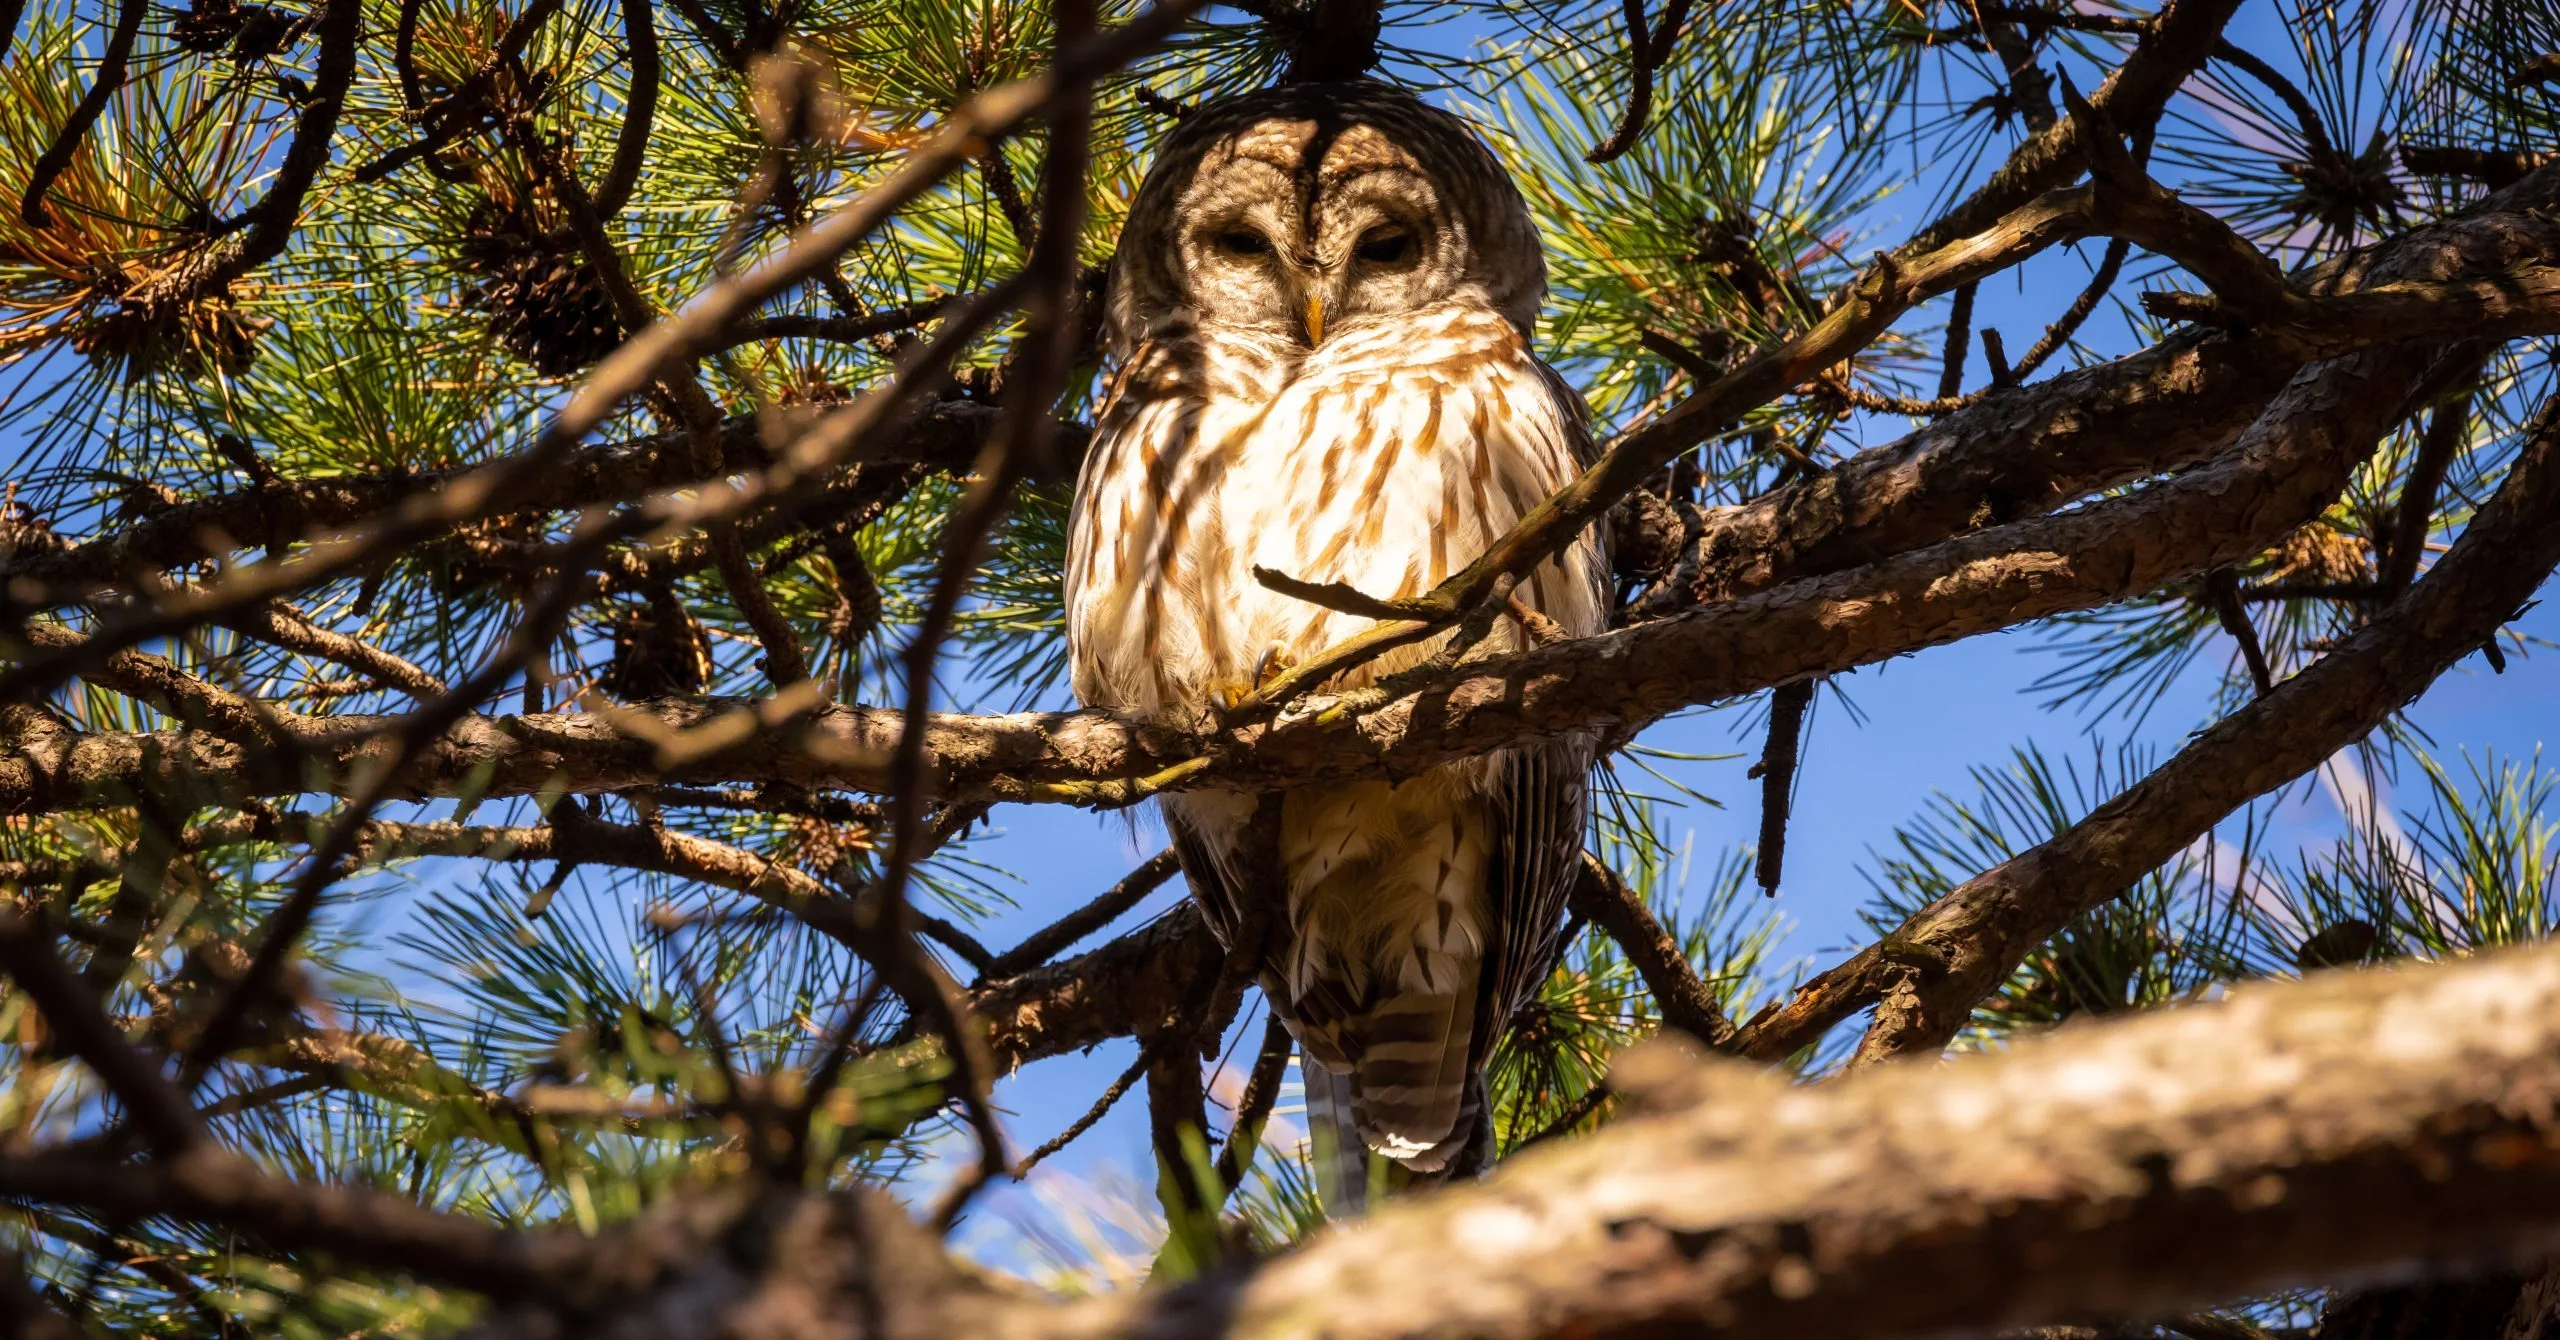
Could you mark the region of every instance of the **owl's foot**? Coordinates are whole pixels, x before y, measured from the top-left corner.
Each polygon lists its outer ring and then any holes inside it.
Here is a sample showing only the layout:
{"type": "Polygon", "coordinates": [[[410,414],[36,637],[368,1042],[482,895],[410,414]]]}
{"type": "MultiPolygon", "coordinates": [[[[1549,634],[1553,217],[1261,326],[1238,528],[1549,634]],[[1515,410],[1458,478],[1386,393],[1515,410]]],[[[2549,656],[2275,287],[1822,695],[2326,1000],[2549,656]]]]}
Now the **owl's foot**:
{"type": "Polygon", "coordinates": [[[1295,667],[1297,661],[1276,643],[1266,648],[1258,663],[1255,676],[1257,691],[1268,687],[1277,679],[1295,667]]]}
{"type": "Polygon", "coordinates": [[[1279,644],[1268,646],[1259,659],[1251,682],[1232,680],[1212,681],[1207,687],[1208,696],[1221,712],[1232,712],[1270,686],[1294,667],[1297,663],[1279,644]]]}

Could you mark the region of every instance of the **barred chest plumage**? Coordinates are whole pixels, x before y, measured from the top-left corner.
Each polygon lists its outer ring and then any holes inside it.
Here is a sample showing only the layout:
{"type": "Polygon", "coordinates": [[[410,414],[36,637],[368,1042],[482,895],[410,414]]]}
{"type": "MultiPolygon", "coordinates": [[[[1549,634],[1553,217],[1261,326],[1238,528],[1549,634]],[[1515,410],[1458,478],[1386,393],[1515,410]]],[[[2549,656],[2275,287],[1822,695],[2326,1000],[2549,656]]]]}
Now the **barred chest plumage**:
{"type": "MultiPolygon", "coordinates": [[[[1577,472],[1578,408],[1504,317],[1478,304],[1454,301],[1399,319],[1341,332],[1315,349],[1207,325],[1151,333],[1130,360],[1088,459],[1071,526],[1067,592],[1076,693],[1086,702],[1146,712],[1248,689],[1261,672],[1313,654],[1365,623],[1268,590],[1251,575],[1255,565],[1386,596],[1419,594],[1460,568],[1577,472]]],[[[1522,596],[1575,636],[1600,631],[1605,596],[1594,545],[1583,542],[1533,575],[1522,596]]],[[[1353,684],[1430,654],[1426,644],[1348,677],[1353,684]]],[[[1520,632],[1506,621],[1494,636],[1516,645],[1520,632]]]]}

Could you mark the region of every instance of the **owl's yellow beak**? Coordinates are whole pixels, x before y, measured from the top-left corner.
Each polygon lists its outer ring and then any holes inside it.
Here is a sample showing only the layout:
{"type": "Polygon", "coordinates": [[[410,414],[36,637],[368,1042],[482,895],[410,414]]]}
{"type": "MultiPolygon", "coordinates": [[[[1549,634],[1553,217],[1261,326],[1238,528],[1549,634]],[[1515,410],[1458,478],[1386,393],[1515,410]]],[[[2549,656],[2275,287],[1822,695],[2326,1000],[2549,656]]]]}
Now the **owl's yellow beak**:
{"type": "Polygon", "coordinates": [[[1321,343],[1324,332],[1324,307],[1322,297],[1310,294],[1304,301],[1303,322],[1310,347],[1321,343]]]}

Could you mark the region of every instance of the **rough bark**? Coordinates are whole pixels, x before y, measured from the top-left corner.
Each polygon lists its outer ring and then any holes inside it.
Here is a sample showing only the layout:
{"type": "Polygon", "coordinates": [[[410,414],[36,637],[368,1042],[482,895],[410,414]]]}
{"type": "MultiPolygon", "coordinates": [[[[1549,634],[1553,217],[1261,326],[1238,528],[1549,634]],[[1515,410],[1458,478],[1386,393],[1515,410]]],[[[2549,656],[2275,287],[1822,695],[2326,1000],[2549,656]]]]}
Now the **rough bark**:
{"type": "Polygon", "coordinates": [[[2469,1266],[2508,1270],[2560,1248],[2560,947],[2241,986],[2222,1002],[2073,1027],[1954,1063],[1889,1065],[1810,1087],[1663,1043],[1623,1059],[1611,1082],[1637,1112],[1584,1139],[1540,1145],[1484,1182],[1395,1203],[1270,1262],[1166,1290],[1058,1304],[994,1285],[957,1266],[885,1196],[867,1190],[820,1196],[738,1187],[671,1197],[644,1220],[601,1238],[498,1230],[362,1189],[293,1185],[219,1151],[127,1166],[42,1154],[0,1157],[0,1195],[118,1215],[167,1215],[493,1295],[486,1336],[752,1336],[1227,1337],[1236,1340],[1820,1335],[1841,1340],[2160,1317],[2283,1286],[2381,1286],[2469,1266]]]}
{"type": "Polygon", "coordinates": [[[2055,838],[1968,881],[1750,1026],[1740,1043],[1746,1055],[1786,1055],[1855,1009],[1882,1000],[1860,1055],[1874,1057],[1941,1047],[2032,947],[2194,841],[2232,810],[2304,773],[2368,733],[2460,659],[2493,638],[2560,561],[2560,421],[2547,416],[2495,498],[2424,581],[2322,660],[2202,733],[2168,763],[2055,838]]]}
{"type": "Polygon", "coordinates": [[[1151,1318],[1158,1334],[1363,1337],[1693,1334],[1867,1336],[2162,1315],[2277,1286],[2388,1278],[2545,1248],[2560,1237],[2560,1016],[2560,952],[2545,948],[2452,965],[2333,975],[2300,985],[2242,988],[2229,1002],[2026,1041],[2007,1054],[1935,1066],[1895,1066],[1809,1090],[1736,1068],[1663,1059],[1625,1067],[1612,1083],[1674,1110],[1517,1160],[1483,1187],[1385,1211],[1249,1278],[1170,1299],[1151,1318]]]}
{"type": "MultiPolygon", "coordinates": [[[[1862,453],[1819,476],[1786,484],[1747,502],[1705,510],[1674,575],[1637,607],[1642,616],[1749,594],[1797,578],[1841,570],[1974,530],[2042,512],[2149,475],[2185,469],[2228,445],[2305,363],[2303,354],[2279,339],[2193,330],[2139,353],[1991,395],[1889,445],[1862,453]]],[[[2397,235],[2369,254],[2305,277],[2308,291],[2328,298],[2354,295],[2421,273],[2442,279],[2490,277],[2529,258],[2496,246],[2476,253],[2464,245],[2465,235],[2502,233],[2523,213],[2560,201],[2560,174],[2540,173],[2490,200],[2474,216],[2397,235]]]]}
{"type": "Polygon", "coordinates": [[[1177,1019],[1193,996],[1195,985],[1216,975],[1224,954],[1194,905],[1187,901],[1163,917],[1086,954],[984,985],[969,996],[970,1011],[988,1028],[991,1052],[1000,1069],[1010,1070],[1032,1060],[1092,1046],[1119,1036],[1159,1032],[1177,1019]]]}
{"type": "MultiPolygon", "coordinates": [[[[32,583],[39,601],[11,592],[16,603],[64,603],[123,581],[134,571],[166,569],[231,550],[283,546],[362,526],[404,500],[433,492],[481,466],[442,470],[302,481],[277,480],[171,507],[111,532],[77,543],[18,534],[15,551],[0,545],[0,591],[17,581],[32,583]]],[[[554,511],[618,502],[764,464],[772,425],[756,414],[725,420],[716,436],[718,459],[698,460],[686,431],[578,448],[507,501],[504,512],[554,511]]],[[[851,455],[851,462],[907,463],[965,470],[975,459],[1002,413],[997,407],[965,400],[931,402],[924,410],[851,455]]],[[[1071,461],[1088,429],[1070,423],[1058,425],[1071,461]]]]}
{"type": "MultiPolygon", "coordinates": [[[[1354,775],[1402,777],[1484,749],[1594,726],[1633,729],[1672,711],[2121,598],[2252,554],[2324,506],[2372,439],[2404,412],[2435,347],[2422,345],[2351,354],[2298,374],[2223,457],[2130,496],[1980,530],[1868,564],[1605,635],[1493,660],[1421,684],[1306,701],[1274,721],[1207,736],[1093,713],[936,717],[926,751],[927,784],[945,801],[997,799],[1130,803],[1167,787],[1218,783],[1259,787],[1354,775]]],[[[812,787],[878,790],[898,734],[896,712],[832,707],[810,718],[698,698],[615,713],[466,718],[447,732],[407,774],[415,794],[523,795],[554,785],[586,793],[666,782],[777,781],[812,787]]],[[[295,750],[255,750],[190,732],[74,734],[47,720],[21,716],[0,741],[0,814],[121,804],[145,787],[198,804],[347,787],[350,776],[389,747],[389,718],[280,717],[295,750]]],[[[2440,279],[2560,257],[2560,225],[2508,211],[2417,231],[2423,239],[2350,277],[2360,280],[2440,279]]],[[[1898,494],[1911,540],[1985,497],[1971,467],[1923,449],[1881,466],[1871,479],[1897,478],[1934,461],[1941,486],[1867,490],[1871,499],[1898,494]]],[[[1846,530],[1814,526],[1807,564],[1848,561],[1846,530]]],[[[2175,369],[2210,340],[2161,361],[2175,369]]],[[[2560,184],[2551,173],[2514,189],[2560,184]]]]}

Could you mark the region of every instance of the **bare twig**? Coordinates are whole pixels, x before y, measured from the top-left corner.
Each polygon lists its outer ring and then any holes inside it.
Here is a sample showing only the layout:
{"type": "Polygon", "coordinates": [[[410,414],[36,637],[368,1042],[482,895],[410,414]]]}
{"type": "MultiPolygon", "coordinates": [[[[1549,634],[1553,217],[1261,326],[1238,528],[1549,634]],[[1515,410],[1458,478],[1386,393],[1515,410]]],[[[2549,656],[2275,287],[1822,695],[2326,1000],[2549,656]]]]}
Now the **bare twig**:
{"type": "Polygon", "coordinates": [[[1975,878],[1908,919],[1902,927],[1752,1022],[1740,1044],[1747,1055],[1772,1056],[1790,1052],[1856,1007],[1889,996],[1860,1050],[1869,1059],[1939,1046],[2031,946],[2186,845],[2235,807],[2305,772],[2366,733],[2455,661],[2488,642],[2560,559],[2560,430],[2547,418],[2491,503],[2429,574],[2331,653],[2198,736],[2171,761],[2052,840],[1975,878]]]}
{"type": "Polygon", "coordinates": [[[2131,241],[2121,237],[2110,240],[2091,279],[2062,315],[2052,323],[2009,372],[2010,381],[2022,381],[2029,377],[2068,342],[2113,287],[2130,252],[2131,241]]]}
{"type": "Polygon", "coordinates": [[[1152,856],[1100,896],[1028,936],[1012,948],[992,957],[981,966],[985,980],[1009,977],[1048,961],[1051,957],[1122,916],[1179,871],[1173,850],[1169,847],[1152,856]]]}
{"type": "Polygon", "coordinates": [[[1513,1149],[1514,1154],[1526,1149],[1571,1135],[1615,1096],[1606,1082],[1595,1082],[1574,1100],[1545,1127],[1518,1142],[1513,1149]]]}
{"type": "Polygon", "coordinates": [[[2560,53],[2544,53],[2521,63],[2511,74],[2508,81],[2511,87],[2521,88],[2536,87],[2560,79],[2560,53]]]}
{"type": "Polygon", "coordinates": [[[1645,905],[1642,898],[1605,865],[1586,853],[1580,873],[1569,894],[1572,910],[1609,934],[1644,980],[1668,1024],[1711,1048],[1722,1048],[1736,1031],[1675,941],[1645,905]]]}
{"type": "Polygon", "coordinates": [[[48,1029],[75,1055],[85,1062],[121,1102],[158,1151],[175,1155],[204,1145],[205,1127],[181,1091],[116,1029],[96,995],[54,956],[46,928],[13,912],[0,911],[0,966],[34,1005],[48,1029]]]}
{"type": "Polygon", "coordinates": [[[1057,1135],[1033,1150],[1015,1165],[1010,1174],[1017,1178],[1026,1177],[1032,1169],[1082,1136],[1103,1118],[1148,1070],[1150,1059],[1148,1049],[1142,1046],[1139,1055],[1101,1094],[1087,1110],[1057,1135]]]}
{"type": "Polygon", "coordinates": [[[449,691],[442,678],[393,653],[359,639],[318,625],[307,614],[281,601],[266,607],[249,610],[229,621],[229,626],[245,635],[305,655],[327,659],[359,671],[377,681],[419,696],[435,696],[449,691]]]}
{"type": "Polygon", "coordinates": [[[2437,407],[2426,430],[2419,437],[2418,449],[2402,488],[2384,550],[2374,594],[2384,598],[2395,596],[2415,579],[2431,526],[2437,496],[2469,433],[2473,396],[2467,392],[2437,407]]]}
{"type": "Polygon", "coordinates": [[[333,160],[333,138],[357,73],[362,28],[360,0],[324,0],[317,25],[320,47],[310,94],[300,104],[290,142],[276,167],[267,192],[252,206],[214,231],[236,233],[217,246],[207,248],[127,300],[147,303],[168,296],[219,292],[255,268],[281,255],[295,233],[302,205],[323,168],[333,160]]]}
{"type": "Polygon", "coordinates": [[[1643,0],[1623,0],[1624,18],[1630,49],[1630,89],[1628,105],[1618,124],[1607,139],[1585,154],[1586,161],[1595,164],[1606,163],[1626,153],[1641,135],[1650,116],[1656,71],[1668,60],[1691,6],[1690,0],[1669,0],[1660,23],[1648,31],[1643,0]]]}
{"type": "Polygon", "coordinates": [[[55,180],[70,167],[90,129],[95,125],[127,78],[132,50],[149,7],[147,0],[122,0],[117,9],[93,80],[34,163],[21,195],[20,213],[27,226],[40,229],[48,226],[50,217],[44,200],[55,180]]]}
{"type": "MultiPolygon", "coordinates": [[[[938,579],[910,634],[906,658],[907,703],[898,745],[890,758],[890,844],[871,900],[880,923],[900,935],[909,874],[920,857],[923,747],[937,657],[966,587],[980,566],[984,547],[1011,503],[1011,493],[1034,461],[1047,453],[1051,403],[1063,383],[1074,337],[1073,314],[1093,108],[1090,82],[1070,81],[1060,104],[1051,108],[1048,157],[1043,170],[1039,229],[1025,274],[1035,293],[1027,354],[1010,394],[1019,396],[947,529],[938,579]]],[[[1005,1164],[1001,1137],[985,1092],[984,1050],[963,1020],[940,1020],[954,1054],[955,1078],[980,1145],[975,1174],[963,1178],[936,1208],[935,1222],[948,1226],[972,1195],[1005,1164]]],[[[1071,0],[1058,9],[1059,70],[1068,69],[1068,48],[1084,39],[1096,20],[1090,0],[1071,0]]]]}
{"type": "Polygon", "coordinates": [[[918,933],[937,942],[950,950],[984,978],[994,956],[982,943],[955,924],[944,918],[910,910],[918,933]]]}
{"type": "Polygon", "coordinates": [[[1287,1064],[1294,1048],[1294,1038],[1276,1011],[1267,1014],[1260,1044],[1237,1104],[1234,1119],[1220,1148],[1216,1164],[1222,1202],[1242,1185],[1260,1149],[1268,1119],[1283,1085],[1287,1064]]]}
{"type": "Polygon", "coordinates": [[[600,217],[608,220],[619,214],[635,189],[645,161],[660,91],[662,59],[652,0],[623,0],[621,7],[626,44],[629,52],[629,92],[621,114],[614,155],[605,180],[595,194],[595,208],[600,217]]]}
{"type": "Polygon", "coordinates": [[[1973,313],[1979,281],[1959,285],[1955,291],[1948,321],[1938,395],[1943,401],[1961,395],[1967,354],[1972,337],[1973,313]]]}
{"type": "MultiPolygon", "coordinates": [[[[372,810],[395,792],[406,768],[424,746],[513,676],[558,630],[573,606],[571,584],[557,581],[528,610],[497,654],[462,685],[403,719],[387,760],[358,788],[324,840],[315,847],[301,873],[268,919],[258,948],[236,984],[215,1009],[181,1064],[180,1085],[190,1093],[219,1057],[229,1049],[259,1003],[273,989],[317,911],[322,894],[340,875],[340,863],[352,855],[372,810]]],[[[600,542],[591,534],[582,541],[591,546],[600,542]]]]}
{"type": "Polygon", "coordinates": [[[808,665],[796,631],[774,603],[759,574],[748,561],[734,524],[722,524],[711,531],[710,548],[724,585],[764,649],[764,667],[768,679],[778,691],[809,679],[808,665]]]}
{"type": "Polygon", "coordinates": [[[487,123],[491,110],[485,105],[500,75],[515,61],[532,35],[558,11],[562,0],[533,0],[511,21],[485,59],[452,90],[420,112],[418,118],[425,129],[420,138],[353,169],[352,180],[367,183],[384,179],[415,160],[425,159],[487,123]]]}
{"type": "Polygon", "coordinates": [[[1774,897],[1780,885],[1791,802],[1805,722],[1817,684],[1807,679],[1778,686],[1772,692],[1763,758],[1748,773],[1762,782],[1762,812],[1756,863],[1756,879],[1764,892],[1774,897]]]}
{"type": "Polygon", "coordinates": [[[2201,587],[2221,629],[2237,643],[2257,693],[2264,695],[2273,688],[2272,670],[2257,632],[2239,598],[2236,570],[2225,566],[2206,574],[2201,587]]]}
{"type": "Polygon", "coordinates": [[[920,326],[969,301],[972,296],[929,299],[859,315],[837,316],[786,314],[744,318],[735,323],[719,347],[781,339],[811,339],[842,343],[865,343],[874,337],[920,326]]]}

